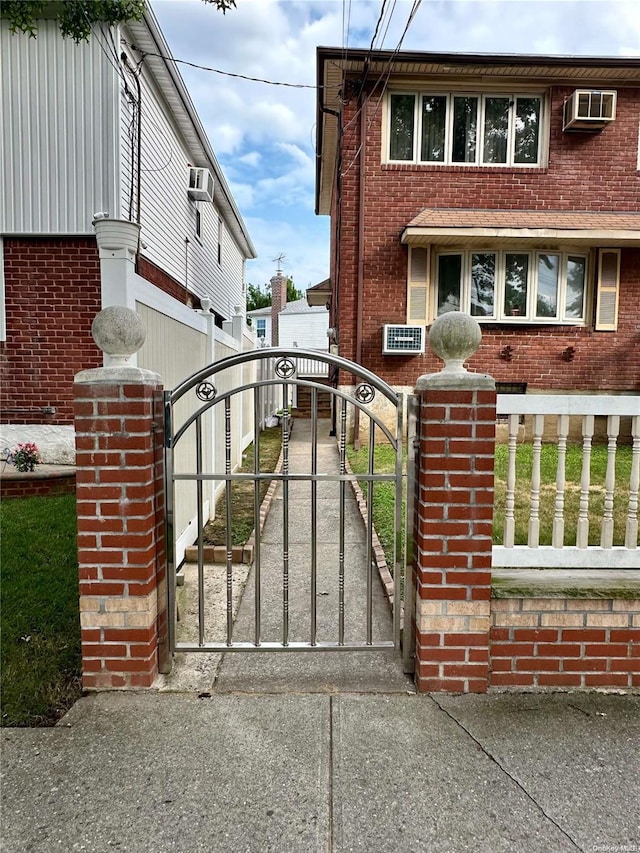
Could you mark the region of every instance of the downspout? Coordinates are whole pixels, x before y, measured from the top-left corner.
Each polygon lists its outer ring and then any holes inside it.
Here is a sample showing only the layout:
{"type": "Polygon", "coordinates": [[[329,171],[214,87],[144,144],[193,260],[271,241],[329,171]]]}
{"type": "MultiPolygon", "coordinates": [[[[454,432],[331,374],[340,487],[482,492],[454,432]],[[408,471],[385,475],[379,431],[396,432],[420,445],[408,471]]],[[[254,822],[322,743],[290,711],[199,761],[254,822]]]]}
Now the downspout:
{"type": "MultiPolygon", "coordinates": [[[[366,97],[362,91],[358,101],[358,107],[360,111],[360,143],[359,166],[359,192],[358,215],[358,255],[356,314],[356,355],[355,360],[357,364],[362,364],[362,333],[363,311],[364,263],[364,219],[365,185],[366,145],[366,117],[365,113],[366,97]]],[[[360,409],[356,406],[354,412],[354,450],[360,450],[360,409]]]]}
{"type": "MultiPolygon", "coordinates": [[[[341,199],[342,139],[342,116],[340,112],[321,105],[321,112],[334,116],[338,123],[338,136],[339,140],[336,173],[336,184],[333,190],[337,193],[336,218],[335,233],[333,241],[334,263],[333,268],[334,272],[333,293],[332,325],[338,329],[338,337],[336,342],[339,342],[339,317],[338,313],[340,285],[340,241],[342,212],[341,199]]],[[[332,395],[330,436],[335,437],[337,433],[337,420],[336,397],[332,395]]],[[[331,372],[330,380],[332,388],[337,389],[339,382],[339,370],[336,366],[331,372]]]]}

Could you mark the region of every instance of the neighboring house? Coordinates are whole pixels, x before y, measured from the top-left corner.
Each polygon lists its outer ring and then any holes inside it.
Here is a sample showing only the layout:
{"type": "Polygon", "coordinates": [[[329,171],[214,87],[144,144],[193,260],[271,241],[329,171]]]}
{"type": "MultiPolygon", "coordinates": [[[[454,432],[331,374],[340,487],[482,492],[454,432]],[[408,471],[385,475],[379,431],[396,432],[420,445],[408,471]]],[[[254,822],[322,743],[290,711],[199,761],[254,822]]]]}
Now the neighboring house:
{"type": "Polygon", "coordinates": [[[263,346],[271,344],[271,306],[252,310],[247,312],[247,318],[251,320],[251,325],[256,335],[258,345],[263,346]]]}
{"type": "MultiPolygon", "coordinates": [[[[316,299],[314,304],[306,298],[287,303],[287,279],[279,269],[270,282],[273,305],[246,312],[256,333],[258,344],[285,347],[296,347],[327,352],[329,348],[328,332],[329,324],[329,312],[326,305],[326,299],[319,305],[316,299]]],[[[319,286],[307,290],[307,295],[315,291],[319,286]]]]}
{"type": "Polygon", "coordinates": [[[286,304],[279,314],[279,336],[280,346],[291,347],[298,347],[306,349],[324,351],[328,351],[328,325],[329,313],[325,306],[309,306],[306,297],[286,304]]]}
{"type": "Polygon", "coordinates": [[[140,311],[147,326],[147,341],[138,356],[139,365],[159,370],[169,388],[213,357],[213,337],[230,351],[242,345],[229,334],[233,317],[245,311],[245,259],[255,257],[254,247],[153,12],[146,10],[143,20],[118,28],[97,28],[87,44],[62,38],[53,20],[40,20],[36,39],[9,33],[6,21],[0,21],[1,94],[0,109],[0,310],[3,440],[32,440],[64,448],[61,454],[52,448],[52,462],[73,453],[72,408],[73,377],[80,370],[101,365],[102,359],[89,334],[94,315],[109,304],[126,304],[140,311]],[[98,254],[93,220],[122,220],[141,224],[140,243],[135,233],[129,260],[115,275],[109,246],[98,254]]]}
{"type": "Polygon", "coordinates": [[[424,330],[440,313],[458,309],[473,314],[482,326],[484,340],[469,366],[521,391],[640,392],[640,60],[633,58],[594,58],[376,52],[322,47],[318,49],[318,140],[316,213],[331,215],[331,326],[336,328],[340,355],[358,361],[400,389],[412,390],[417,376],[441,369],[440,361],[424,348],[424,330]]]}

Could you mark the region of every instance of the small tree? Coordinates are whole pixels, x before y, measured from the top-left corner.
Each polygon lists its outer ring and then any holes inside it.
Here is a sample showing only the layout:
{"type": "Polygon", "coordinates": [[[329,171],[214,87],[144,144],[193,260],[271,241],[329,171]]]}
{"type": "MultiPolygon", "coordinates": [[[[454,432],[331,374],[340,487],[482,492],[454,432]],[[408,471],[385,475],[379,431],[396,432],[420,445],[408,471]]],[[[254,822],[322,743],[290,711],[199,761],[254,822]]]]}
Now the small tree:
{"type": "MultiPolygon", "coordinates": [[[[272,304],[271,284],[267,283],[264,290],[251,284],[247,284],[247,312],[261,308],[268,307],[272,304]]],[[[287,302],[292,302],[303,298],[303,294],[295,286],[292,278],[288,276],[287,283],[287,302]]]]}
{"type": "MultiPolygon", "coordinates": [[[[63,37],[70,37],[77,43],[88,40],[93,25],[99,23],[115,25],[131,20],[140,20],[145,12],[146,0],[70,0],[53,4],[44,0],[0,0],[0,16],[8,18],[10,30],[14,33],[23,32],[34,38],[37,34],[37,19],[43,17],[55,17],[63,37]]],[[[228,9],[235,8],[237,0],[203,0],[203,2],[211,4],[224,14],[228,9]]]]}

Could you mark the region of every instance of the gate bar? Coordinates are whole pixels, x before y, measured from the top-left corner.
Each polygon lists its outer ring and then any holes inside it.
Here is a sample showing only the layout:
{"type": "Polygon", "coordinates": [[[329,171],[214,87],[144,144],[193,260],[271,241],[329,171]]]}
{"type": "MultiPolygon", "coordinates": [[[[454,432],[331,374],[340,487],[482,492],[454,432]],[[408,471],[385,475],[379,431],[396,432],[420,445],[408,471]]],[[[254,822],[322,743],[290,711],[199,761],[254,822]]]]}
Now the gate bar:
{"type": "Polygon", "coordinates": [[[284,478],[282,482],[283,502],[283,646],[288,646],[289,623],[289,496],[288,492],[289,480],[289,422],[288,399],[288,383],[283,383],[283,413],[282,424],[283,470],[284,478]]]}
{"type": "MultiPolygon", "coordinates": [[[[311,484],[311,617],[310,640],[312,646],[316,646],[317,614],[317,479],[312,479],[311,484]]],[[[312,443],[311,462],[311,472],[312,476],[317,474],[317,441],[318,437],[317,416],[318,397],[316,388],[311,388],[312,443]]]]}
{"type": "MultiPolygon", "coordinates": [[[[339,610],[338,641],[339,645],[344,645],[344,618],[345,602],[344,598],[345,584],[345,481],[340,479],[339,490],[339,610]]],[[[340,451],[340,473],[344,474],[346,470],[345,460],[346,456],[346,437],[347,407],[346,400],[342,399],[339,447],[340,451]]]]}
{"type": "Polygon", "coordinates": [[[164,403],[164,428],[165,432],[164,451],[165,505],[165,543],[167,566],[166,582],[167,586],[167,636],[168,650],[167,661],[163,671],[167,673],[171,671],[172,665],[172,657],[176,641],[176,585],[177,584],[175,550],[174,485],[173,477],[174,473],[172,440],[173,432],[173,409],[171,403],[171,394],[168,390],[163,393],[164,403]]]}
{"type": "Polygon", "coordinates": [[[393,618],[395,647],[399,650],[401,641],[401,584],[404,574],[405,559],[402,538],[402,508],[403,486],[403,405],[404,397],[403,393],[397,393],[396,461],[395,518],[394,558],[394,599],[393,618]]]}
{"type": "MultiPolygon", "coordinates": [[[[256,646],[260,646],[261,632],[261,554],[260,550],[261,540],[260,513],[261,506],[260,495],[260,480],[254,479],[254,563],[253,567],[255,587],[254,596],[254,641],[256,646]]],[[[260,474],[260,438],[261,426],[260,421],[261,413],[260,388],[254,388],[254,475],[260,474]]]]}
{"type": "MultiPolygon", "coordinates": [[[[226,593],[227,646],[232,644],[233,618],[233,579],[231,526],[232,520],[231,504],[232,500],[231,487],[231,480],[227,479],[225,488],[226,504],[226,593]]],[[[228,397],[225,401],[225,468],[226,474],[231,474],[231,409],[230,400],[228,397]]]]}
{"type": "MultiPolygon", "coordinates": [[[[205,596],[204,581],[204,553],[203,530],[204,526],[203,517],[203,480],[197,480],[197,523],[198,537],[197,541],[198,563],[198,623],[199,643],[201,647],[205,640],[205,624],[204,601],[205,596]]],[[[202,469],[202,420],[200,416],[196,422],[196,468],[199,473],[202,469]]]]}
{"type": "MultiPolygon", "coordinates": [[[[367,503],[366,552],[367,579],[366,598],[366,634],[368,643],[372,644],[373,617],[372,613],[373,605],[373,586],[372,581],[373,561],[372,546],[373,522],[374,481],[368,483],[367,503]]],[[[369,429],[368,472],[373,475],[374,471],[375,429],[375,424],[370,420],[369,429]]]]}

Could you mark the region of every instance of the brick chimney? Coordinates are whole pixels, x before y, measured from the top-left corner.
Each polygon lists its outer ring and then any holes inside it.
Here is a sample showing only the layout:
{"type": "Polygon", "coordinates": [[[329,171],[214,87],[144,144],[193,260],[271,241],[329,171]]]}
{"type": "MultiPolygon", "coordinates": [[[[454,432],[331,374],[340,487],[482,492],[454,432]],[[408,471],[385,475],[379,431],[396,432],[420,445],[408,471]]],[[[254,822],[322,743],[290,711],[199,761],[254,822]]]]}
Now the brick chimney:
{"type": "Polygon", "coordinates": [[[285,305],[287,300],[287,278],[283,275],[282,271],[279,267],[274,277],[270,279],[272,300],[271,313],[272,325],[271,338],[271,346],[279,346],[279,329],[278,325],[279,313],[285,305]]]}

